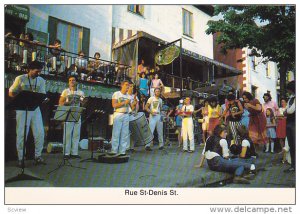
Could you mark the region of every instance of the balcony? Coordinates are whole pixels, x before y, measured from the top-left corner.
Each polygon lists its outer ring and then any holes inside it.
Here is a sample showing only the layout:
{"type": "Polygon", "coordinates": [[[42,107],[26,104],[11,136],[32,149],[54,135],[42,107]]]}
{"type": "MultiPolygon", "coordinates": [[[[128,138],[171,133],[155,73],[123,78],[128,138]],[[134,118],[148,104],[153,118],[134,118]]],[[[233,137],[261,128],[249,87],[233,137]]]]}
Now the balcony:
{"type": "MultiPolygon", "coordinates": [[[[51,47],[40,43],[12,37],[6,37],[5,42],[5,59],[6,87],[12,84],[12,82],[15,76],[26,73],[26,66],[30,61],[37,60],[44,63],[44,67],[40,75],[47,81],[51,81],[46,88],[52,92],[57,92],[66,86],[66,80],[69,75],[76,75],[82,88],[91,91],[88,95],[96,96],[97,86],[102,86],[101,91],[105,88],[110,88],[115,91],[121,81],[126,79],[135,82],[137,81],[133,77],[135,72],[133,67],[120,63],[87,56],[80,56],[80,54],[72,53],[64,50],[51,47]],[[89,86],[93,87],[90,90],[89,86]]],[[[210,85],[210,84],[194,80],[188,77],[182,79],[178,76],[162,73],[160,75],[165,86],[171,90],[178,92],[181,87],[185,90],[192,90],[210,85]]],[[[105,97],[109,97],[108,93],[105,97]]]]}

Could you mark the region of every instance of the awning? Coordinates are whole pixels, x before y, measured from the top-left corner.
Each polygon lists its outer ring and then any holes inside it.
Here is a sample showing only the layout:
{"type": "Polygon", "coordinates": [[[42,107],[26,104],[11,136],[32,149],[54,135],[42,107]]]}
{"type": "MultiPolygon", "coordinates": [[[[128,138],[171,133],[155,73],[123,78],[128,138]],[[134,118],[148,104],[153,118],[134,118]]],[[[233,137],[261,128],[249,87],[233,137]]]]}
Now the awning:
{"type": "MultiPolygon", "coordinates": [[[[150,39],[155,42],[167,43],[167,42],[152,35],[142,31],[137,31],[125,29],[113,28],[113,43],[112,48],[113,50],[121,47],[122,46],[139,38],[146,38],[150,39]]],[[[226,70],[226,71],[220,73],[220,77],[232,76],[241,75],[242,73],[243,72],[235,68],[225,64],[209,58],[183,48],[182,49],[182,54],[185,56],[190,57],[196,60],[210,64],[211,64],[226,70]]]]}
{"type": "Polygon", "coordinates": [[[196,53],[183,48],[182,49],[182,54],[190,57],[200,61],[215,65],[218,67],[220,67],[228,70],[232,72],[232,74],[226,73],[225,72],[224,76],[230,76],[241,75],[242,73],[243,72],[233,67],[229,66],[225,64],[209,58],[196,53]]]}
{"type": "MultiPolygon", "coordinates": [[[[78,88],[84,92],[86,98],[87,97],[92,97],[106,99],[111,99],[114,92],[118,91],[119,87],[115,86],[102,84],[103,83],[83,82],[79,81],[78,86],[78,88]]],[[[47,92],[56,93],[60,93],[66,88],[68,88],[68,84],[65,79],[66,78],[61,78],[53,76],[42,75],[42,76],[45,80],[46,93],[47,92]]],[[[8,73],[5,73],[5,88],[9,88],[13,83],[15,79],[19,74],[6,72],[8,73]]]]}
{"type": "Polygon", "coordinates": [[[5,14],[9,15],[14,17],[25,21],[28,22],[30,18],[30,10],[28,6],[22,5],[5,5],[5,14]]]}
{"type": "Polygon", "coordinates": [[[158,43],[160,42],[164,42],[164,41],[160,39],[145,32],[141,31],[132,30],[119,28],[114,28],[113,26],[112,32],[113,30],[112,49],[116,49],[137,39],[142,37],[145,38],[151,39],[153,41],[158,43]]]}

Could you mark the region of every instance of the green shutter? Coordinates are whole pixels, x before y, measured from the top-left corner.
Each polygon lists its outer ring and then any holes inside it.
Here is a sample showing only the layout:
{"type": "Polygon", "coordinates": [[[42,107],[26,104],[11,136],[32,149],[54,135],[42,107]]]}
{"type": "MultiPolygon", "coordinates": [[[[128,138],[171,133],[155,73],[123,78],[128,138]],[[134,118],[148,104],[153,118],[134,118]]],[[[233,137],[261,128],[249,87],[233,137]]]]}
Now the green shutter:
{"type": "Polygon", "coordinates": [[[91,55],[89,53],[90,35],[90,29],[86,28],[83,28],[83,34],[82,45],[82,49],[87,56],[91,55]]]}
{"type": "Polygon", "coordinates": [[[48,22],[48,26],[49,40],[49,44],[53,44],[55,39],[56,39],[57,35],[57,29],[58,19],[57,19],[53,17],[49,16],[48,22]]]}

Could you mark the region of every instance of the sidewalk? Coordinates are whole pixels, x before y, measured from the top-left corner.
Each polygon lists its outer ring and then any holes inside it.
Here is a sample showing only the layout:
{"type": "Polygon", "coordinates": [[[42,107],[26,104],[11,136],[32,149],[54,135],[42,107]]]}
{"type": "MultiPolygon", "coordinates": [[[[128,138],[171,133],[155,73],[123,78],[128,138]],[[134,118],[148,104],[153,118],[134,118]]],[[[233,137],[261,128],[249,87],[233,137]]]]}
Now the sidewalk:
{"type": "MultiPolygon", "coordinates": [[[[206,187],[217,186],[221,183],[224,184],[232,179],[232,175],[227,173],[214,172],[208,169],[206,162],[203,168],[194,168],[194,165],[199,163],[203,146],[196,146],[196,151],[193,153],[183,153],[175,144],[164,148],[166,150],[159,150],[155,145],[152,152],[145,151],[143,147],[136,148],[136,152],[130,154],[129,162],[120,164],[110,164],[94,162],[82,162],[78,159],[73,159],[69,162],[74,166],[83,167],[87,169],[81,169],[68,166],[68,163],[57,170],[49,174],[48,173],[58,167],[62,160],[62,153],[52,154],[44,153],[43,155],[48,165],[34,166],[32,160],[25,161],[25,173],[31,175],[44,179],[41,181],[19,181],[6,184],[5,187],[206,187]]],[[[269,154],[259,153],[259,157],[257,160],[257,165],[259,169],[265,169],[263,178],[258,177],[262,171],[258,171],[257,179],[251,182],[251,187],[267,187],[271,183],[284,185],[287,175],[282,171],[289,166],[280,163],[282,154],[269,154]]],[[[21,172],[20,168],[16,167],[17,161],[10,161],[5,164],[5,180],[15,176],[21,172]]],[[[81,160],[91,157],[90,151],[80,151],[81,160]]],[[[288,186],[295,185],[295,172],[290,177],[288,186]]],[[[94,153],[95,158],[100,154],[94,153]]]]}

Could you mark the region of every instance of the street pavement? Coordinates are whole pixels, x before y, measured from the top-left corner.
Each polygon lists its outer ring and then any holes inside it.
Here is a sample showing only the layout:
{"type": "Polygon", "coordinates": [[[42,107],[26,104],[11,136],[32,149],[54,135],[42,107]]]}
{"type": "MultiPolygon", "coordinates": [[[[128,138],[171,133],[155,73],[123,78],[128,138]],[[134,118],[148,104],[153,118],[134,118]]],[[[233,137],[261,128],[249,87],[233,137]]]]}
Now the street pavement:
{"type": "MultiPolygon", "coordinates": [[[[289,168],[289,165],[281,163],[282,154],[258,153],[260,157],[256,160],[258,170],[256,178],[246,185],[232,184],[232,174],[210,171],[206,163],[201,169],[193,167],[200,162],[203,145],[197,145],[195,153],[183,153],[175,142],[169,146],[166,146],[164,150],[158,150],[158,146],[154,146],[153,151],[145,151],[143,147],[136,147],[136,151],[130,154],[128,163],[112,164],[86,161],[82,161],[91,157],[91,152],[86,150],[80,151],[81,159],[72,159],[56,170],[60,163],[63,163],[62,153],[57,153],[53,154],[43,153],[47,165],[41,165],[35,166],[32,159],[25,161],[25,174],[31,175],[44,180],[24,180],[4,184],[7,187],[219,187],[223,188],[246,187],[267,187],[274,188],[295,187],[295,173],[284,173],[283,170],[289,168]]],[[[21,169],[16,166],[18,161],[10,161],[5,163],[5,180],[13,177],[21,173],[21,169]]],[[[93,153],[94,157],[98,157],[101,153],[93,153]]]]}

